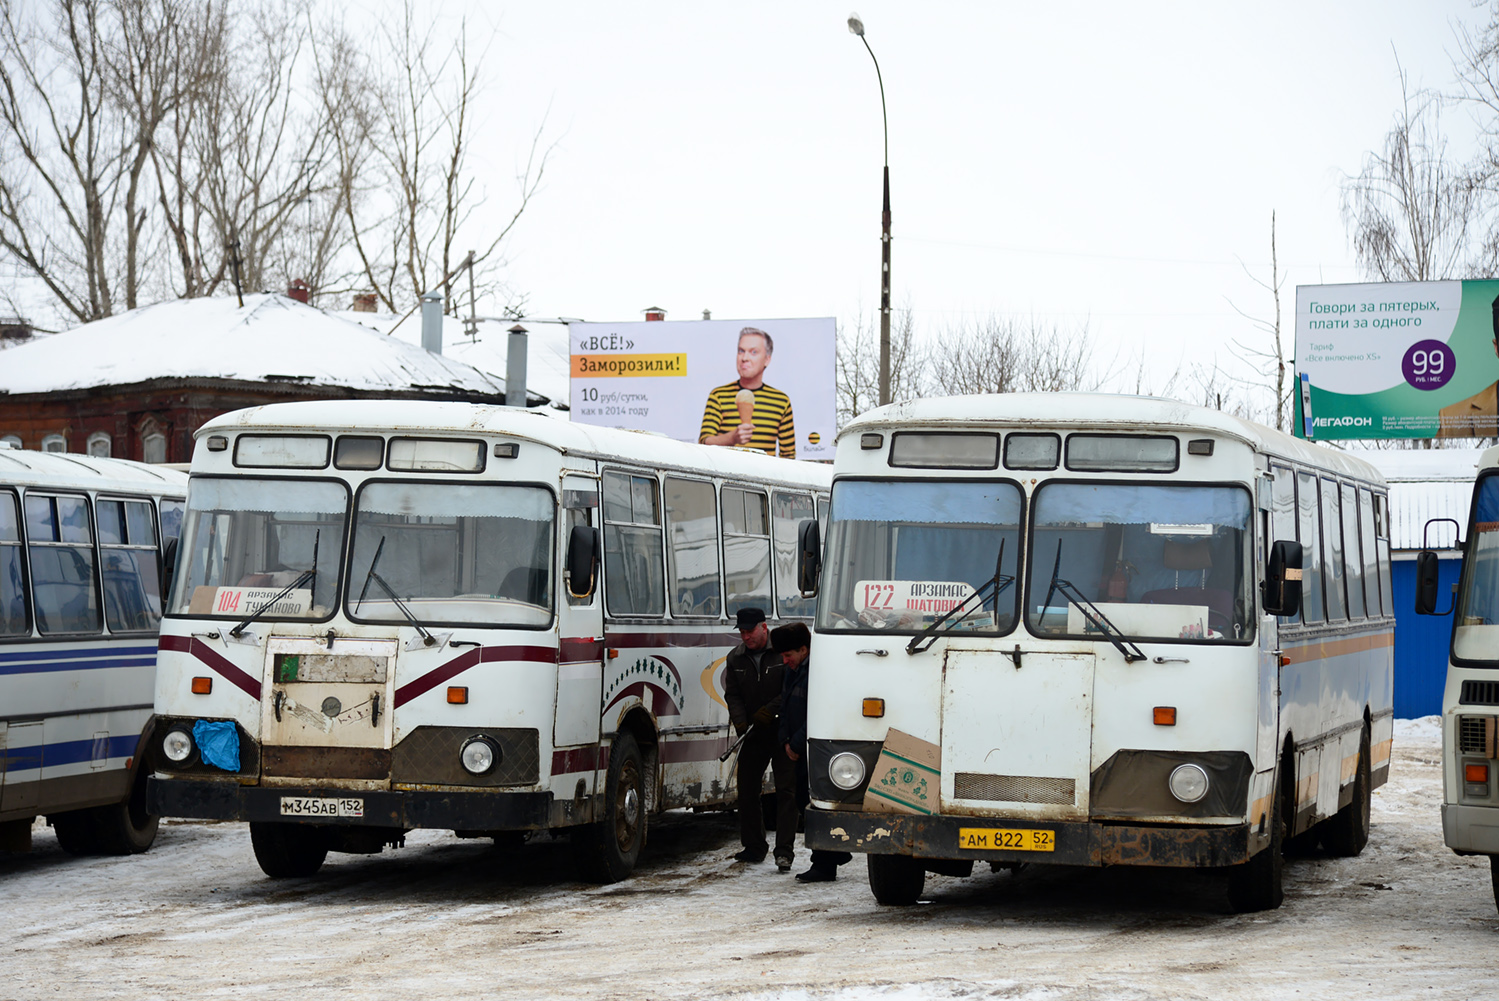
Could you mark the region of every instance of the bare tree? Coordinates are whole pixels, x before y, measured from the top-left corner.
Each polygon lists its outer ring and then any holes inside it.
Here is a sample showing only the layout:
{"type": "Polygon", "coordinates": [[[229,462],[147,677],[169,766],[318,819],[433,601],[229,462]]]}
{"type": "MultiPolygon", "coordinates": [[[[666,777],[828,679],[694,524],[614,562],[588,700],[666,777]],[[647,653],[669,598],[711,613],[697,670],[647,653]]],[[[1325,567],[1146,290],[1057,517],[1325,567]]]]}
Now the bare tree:
{"type": "Polygon", "coordinates": [[[993,316],[953,326],[939,334],[931,350],[928,367],[933,389],[949,395],[980,393],[1090,391],[1098,389],[1102,382],[1092,371],[1092,344],[1086,325],[1071,331],[1032,319],[1026,322],[993,316]]]}
{"type": "Polygon", "coordinates": [[[1272,320],[1251,315],[1230,301],[1230,305],[1268,339],[1266,343],[1246,343],[1238,339],[1232,340],[1236,357],[1255,372],[1255,379],[1235,379],[1243,386],[1263,387],[1267,378],[1274,394],[1273,423],[1276,429],[1285,432],[1289,429],[1292,387],[1288,386],[1286,353],[1282,335],[1281,290],[1285,277],[1279,272],[1276,239],[1276,214],[1272,209],[1270,232],[1271,269],[1268,281],[1257,276],[1240,262],[1250,280],[1270,294],[1273,306],[1272,320]]]}
{"type": "MultiPolygon", "coordinates": [[[[869,321],[861,312],[851,325],[841,325],[837,333],[836,366],[837,421],[841,427],[860,414],[879,405],[879,336],[877,323],[869,321]]],[[[920,395],[922,391],[921,379],[922,357],[914,342],[912,309],[908,306],[893,313],[894,324],[891,334],[890,388],[892,402],[904,402],[920,395]]]]}
{"type": "Polygon", "coordinates": [[[1441,125],[1442,99],[1428,90],[1411,94],[1401,70],[1402,104],[1380,151],[1367,154],[1361,174],[1345,179],[1342,188],[1342,210],[1360,267],[1370,278],[1382,281],[1422,281],[1462,277],[1478,265],[1470,244],[1471,231],[1483,210],[1484,182],[1470,170],[1450,160],[1441,125]]]}

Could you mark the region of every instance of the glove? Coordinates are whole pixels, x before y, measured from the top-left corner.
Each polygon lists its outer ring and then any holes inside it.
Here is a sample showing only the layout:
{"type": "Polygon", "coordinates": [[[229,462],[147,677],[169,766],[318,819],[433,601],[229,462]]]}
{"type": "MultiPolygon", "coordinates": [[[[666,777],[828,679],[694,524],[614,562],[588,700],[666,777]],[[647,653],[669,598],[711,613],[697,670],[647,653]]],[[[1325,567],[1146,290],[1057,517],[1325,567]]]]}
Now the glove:
{"type": "Polygon", "coordinates": [[[758,725],[765,726],[770,724],[775,721],[776,716],[774,710],[769,706],[764,706],[755,713],[752,717],[752,722],[758,725]]]}

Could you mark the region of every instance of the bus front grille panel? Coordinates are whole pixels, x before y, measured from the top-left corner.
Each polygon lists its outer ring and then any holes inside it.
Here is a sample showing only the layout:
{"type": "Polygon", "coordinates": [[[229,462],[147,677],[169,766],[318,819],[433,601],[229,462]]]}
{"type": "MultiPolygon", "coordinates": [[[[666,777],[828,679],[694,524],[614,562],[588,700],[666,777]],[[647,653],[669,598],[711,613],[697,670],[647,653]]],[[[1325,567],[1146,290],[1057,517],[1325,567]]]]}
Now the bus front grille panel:
{"type": "Polygon", "coordinates": [[[1075,780],[1068,778],[999,775],[982,773],[959,772],[955,774],[955,798],[965,800],[1016,802],[1050,805],[1076,805],[1075,780]]]}
{"type": "Polygon", "coordinates": [[[1458,749],[1460,753],[1494,758],[1496,754],[1495,740],[1496,726],[1496,718],[1492,716],[1465,716],[1458,716],[1458,749]]]}
{"type": "Polygon", "coordinates": [[[540,781],[539,732],[530,728],[507,728],[420,726],[403,738],[394,749],[391,778],[394,783],[405,785],[503,786],[533,785],[540,781]],[[487,737],[498,753],[496,764],[489,773],[474,776],[462,767],[460,755],[464,744],[475,737],[487,737]]]}
{"type": "Polygon", "coordinates": [[[1499,681],[1466,680],[1462,683],[1459,700],[1461,704],[1499,706],[1499,681]]]}

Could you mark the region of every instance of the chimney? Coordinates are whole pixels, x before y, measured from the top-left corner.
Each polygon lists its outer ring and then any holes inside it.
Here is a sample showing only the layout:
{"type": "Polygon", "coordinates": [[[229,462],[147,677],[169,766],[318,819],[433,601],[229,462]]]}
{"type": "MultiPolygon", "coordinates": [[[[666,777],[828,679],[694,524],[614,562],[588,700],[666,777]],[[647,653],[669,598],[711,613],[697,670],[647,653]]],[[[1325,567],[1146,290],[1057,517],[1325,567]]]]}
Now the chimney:
{"type": "Polygon", "coordinates": [[[705,307],[702,312],[702,319],[706,321],[711,319],[711,311],[705,307]]]}
{"type": "Polygon", "coordinates": [[[646,308],[643,312],[646,321],[664,321],[666,316],[666,311],[660,307],[653,306],[646,308]]]}
{"type": "Polygon", "coordinates": [[[375,313],[377,309],[378,296],[374,293],[362,293],[354,295],[351,308],[353,312],[370,313],[375,313]]]}
{"type": "Polygon", "coordinates": [[[443,294],[439,291],[433,290],[422,294],[420,298],[421,314],[422,347],[431,353],[441,355],[443,346],[442,328],[443,316],[443,294]]]}
{"type": "Polygon", "coordinates": [[[528,331],[522,326],[518,324],[509,329],[507,352],[507,373],[506,406],[525,408],[526,402],[528,331]]]}
{"type": "Polygon", "coordinates": [[[304,304],[308,304],[310,300],[310,287],[303,279],[294,279],[289,284],[287,291],[288,297],[304,304]]]}

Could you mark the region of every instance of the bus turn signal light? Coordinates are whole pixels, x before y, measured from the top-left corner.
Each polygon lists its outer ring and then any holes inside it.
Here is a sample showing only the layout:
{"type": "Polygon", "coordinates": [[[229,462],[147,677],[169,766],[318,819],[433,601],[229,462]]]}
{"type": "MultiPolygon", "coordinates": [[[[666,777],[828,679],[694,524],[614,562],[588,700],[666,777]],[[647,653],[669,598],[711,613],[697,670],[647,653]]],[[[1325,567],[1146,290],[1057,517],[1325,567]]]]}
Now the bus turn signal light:
{"type": "Polygon", "coordinates": [[[1155,725],[1160,726],[1172,726],[1176,725],[1177,719],[1176,720],[1177,712],[1176,707],[1162,706],[1153,707],[1153,720],[1155,725]]]}
{"type": "Polygon", "coordinates": [[[206,695],[211,693],[212,687],[212,679],[208,677],[199,676],[201,677],[193,677],[191,681],[191,691],[193,694],[206,695]]]}
{"type": "Polygon", "coordinates": [[[466,705],[468,701],[468,688],[465,686],[450,686],[447,690],[447,703],[457,705],[466,705]]]}
{"type": "Polygon", "coordinates": [[[1465,767],[1465,780],[1468,783],[1481,784],[1487,784],[1488,780],[1488,766],[1484,764],[1467,764],[1465,767]]]}
{"type": "Polygon", "coordinates": [[[865,698],[862,702],[862,713],[864,717],[875,718],[880,718],[884,716],[885,708],[885,701],[881,698],[865,698]]]}

